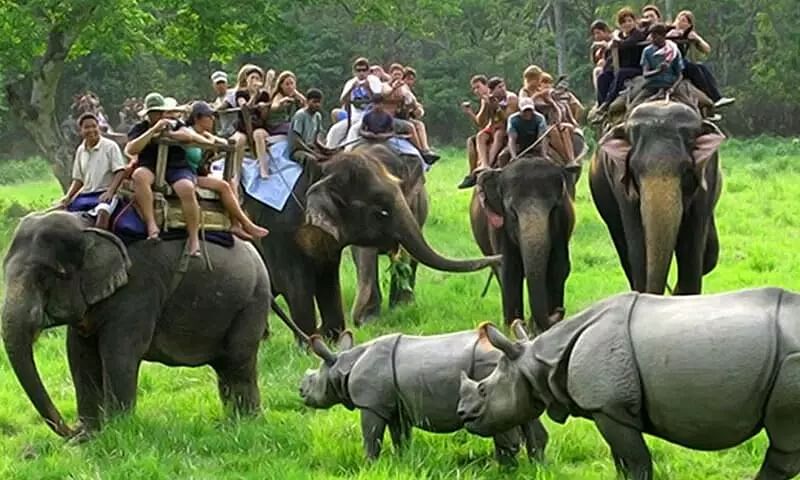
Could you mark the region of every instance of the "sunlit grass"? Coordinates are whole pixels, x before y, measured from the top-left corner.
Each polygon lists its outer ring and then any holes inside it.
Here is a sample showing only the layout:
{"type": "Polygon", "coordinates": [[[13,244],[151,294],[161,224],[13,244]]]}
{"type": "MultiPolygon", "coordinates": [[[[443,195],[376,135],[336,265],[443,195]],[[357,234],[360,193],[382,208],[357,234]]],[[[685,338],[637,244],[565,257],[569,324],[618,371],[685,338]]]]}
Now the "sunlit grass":
{"type": "MultiPolygon", "coordinates": [[[[413,448],[399,456],[394,453],[387,435],[382,459],[371,465],[363,460],[358,414],[339,407],[324,412],[303,408],[296,391],[302,372],[318,362],[296,349],[285,326],[271,317],[272,338],[261,346],[260,377],[264,417],[235,421],[225,418],[217,397],[215,378],[209,368],[186,369],[144,364],[140,377],[139,402],[135,415],[112,422],[93,442],[77,446],[66,444],[47,429],[20,388],[3,353],[0,357],[0,478],[206,479],[210,478],[297,479],[486,479],[507,478],[592,480],[615,478],[607,447],[590,422],[572,418],[565,426],[545,422],[551,435],[545,465],[534,465],[521,457],[520,468],[509,473],[493,462],[491,441],[460,432],[452,435],[434,435],[415,430],[413,448]]],[[[723,150],[724,192],[717,211],[721,243],[720,266],[705,279],[705,292],[716,292],[760,285],[776,285],[800,291],[800,256],[797,252],[800,224],[796,203],[800,195],[800,145],[769,139],[756,142],[730,142],[723,150]]],[[[354,331],[359,342],[387,332],[434,333],[472,328],[483,320],[500,321],[499,287],[493,284],[486,299],[479,298],[487,273],[453,275],[420,268],[416,305],[385,313],[376,324],[354,331]]],[[[572,273],[566,286],[569,313],[627,287],[608,235],[591,202],[585,171],[578,189],[577,224],[571,248],[572,273]]],[[[462,152],[452,150],[428,175],[431,211],[425,233],[438,251],[456,257],[479,255],[469,230],[467,208],[470,193],[455,189],[467,166],[462,152]]],[[[727,479],[752,477],[761,462],[765,444],[764,434],[738,448],[716,453],[695,452],[650,438],[657,479],[727,479]]],[[[75,419],[75,400],[65,356],[63,329],[44,334],[35,348],[41,373],[58,406],[68,419],[75,419]]],[[[61,193],[54,181],[0,187],[0,199],[44,205],[61,193]]],[[[354,277],[349,255],[344,256],[343,274],[345,307],[348,312],[354,296],[354,277]]],[[[384,259],[382,273],[389,266],[384,259]]]]}

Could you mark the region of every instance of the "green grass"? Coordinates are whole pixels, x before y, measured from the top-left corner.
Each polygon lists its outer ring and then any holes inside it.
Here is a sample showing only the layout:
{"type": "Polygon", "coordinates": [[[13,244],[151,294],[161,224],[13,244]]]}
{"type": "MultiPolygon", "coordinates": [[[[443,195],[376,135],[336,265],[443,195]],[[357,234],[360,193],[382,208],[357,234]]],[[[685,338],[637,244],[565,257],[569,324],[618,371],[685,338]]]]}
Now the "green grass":
{"type": "MultiPolygon", "coordinates": [[[[0,359],[0,478],[205,479],[209,478],[420,479],[528,478],[533,479],[609,479],[615,476],[608,449],[590,422],[571,418],[565,426],[545,422],[551,436],[545,465],[535,465],[522,458],[517,471],[503,471],[493,462],[491,442],[462,432],[450,435],[432,435],[415,429],[412,449],[399,456],[393,452],[387,435],[383,457],[371,466],[363,461],[358,414],[339,407],[324,412],[303,408],[296,390],[304,369],[316,366],[318,361],[294,349],[288,330],[274,317],[270,320],[274,336],[261,346],[260,377],[264,417],[235,421],[225,418],[217,397],[214,376],[209,368],[186,369],[144,364],[141,373],[136,414],[113,422],[92,442],[77,446],[64,443],[46,428],[18,385],[4,355],[0,359]]],[[[766,139],[748,142],[730,141],[723,150],[724,192],[717,211],[722,248],[719,267],[705,280],[705,292],[716,292],[760,285],[776,285],[800,291],[800,256],[797,252],[800,224],[796,206],[800,193],[800,146],[791,142],[766,139]]],[[[434,333],[473,328],[482,320],[500,321],[499,289],[493,284],[486,299],[478,298],[487,273],[456,275],[420,269],[416,305],[388,312],[374,325],[355,331],[360,342],[386,332],[434,333]]],[[[608,235],[591,202],[585,172],[578,189],[578,219],[571,250],[573,269],[567,285],[568,312],[572,313],[608,295],[627,289],[608,235]]],[[[429,175],[431,212],[426,231],[430,242],[441,252],[460,258],[479,254],[470,235],[467,210],[469,193],[455,189],[466,163],[460,151],[450,151],[429,175]]],[[[760,464],[765,446],[764,434],[738,448],[715,453],[695,452],[648,437],[658,478],[695,479],[751,478],[760,464]]],[[[35,350],[41,373],[58,406],[69,419],[75,419],[74,392],[66,365],[63,329],[44,333],[35,350]]],[[[43,204],[60,194],[52,181],[0,187],[0,199],[43,204]]],[[[349,310],[354,296],[353,268],[346,254],[343,270],[345,308],[349,310]]]]}

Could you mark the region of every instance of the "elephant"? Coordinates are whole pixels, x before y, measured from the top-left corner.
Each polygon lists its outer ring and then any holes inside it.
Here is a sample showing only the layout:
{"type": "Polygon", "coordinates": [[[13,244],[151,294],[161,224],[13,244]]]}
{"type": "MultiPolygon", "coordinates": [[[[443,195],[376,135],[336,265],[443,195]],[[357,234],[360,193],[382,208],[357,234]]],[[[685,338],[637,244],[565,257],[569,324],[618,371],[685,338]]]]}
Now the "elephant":
{"type": "Polygon", "coordinates": [[[502,169],[490,169],[481,173],[470,204],[470,217],[473,234],[484,255],[502,254],[503,261],[498,273],[502,293],[503,315],[506,325],[523,316],[523,279],[527,282],[532,321],[530,330],[543,331],[562,318],[564,311],[564,286],[570,271],[569,244],[575,220],[572,192],[580,166],[576,163],[565,166],[543,157],[523,157],[512,162],[502,169]]]}
{"type": "Polygon", "coordinates": [[[596,303],[530,341],[512,342],[493,326],[484,324],[479,331],[484,340],[504,353],[492,374],[478,382],[463,375],[459,393],[459,411],[468,431],[487,437],[547,412],[555,422],[564,423],[570,415],[592,420],[609,446],[615,464],[620,473],[637,480],[652,480],[652,460],[642,434],[646,433],[691,449],[720,450],[735,447],[765,429],[770,443],[756,480],[785,480],[800,472],[800,295],[777,288],[756,288],[718,294],[668,297],[630,291],[596,303]]]}
{"type": "Polygon", "coordinates": [[[714,123],[702,119],[698,110],[683,102],[656,100],[642,103],[632,109],[624,122],[613,126],[602,138],[591,164],[590,185],[593,200],[610,233],[631,289],[640,292],[664,294],[673,251],[679,268],[675,294],[696,294],[702,291],[702,277],[716,268],[719,252],[719,241],[713,213],[721,192],[722,178],[717,150],[725,137],[714,123]]]}
{"type": "Polygon", "coordinates": [[[253,245],[236,240],[231,248],[208,243],[207,259],[214,268],[210,272],[204,261],[187,255],[183,241],[143,241],[125,246],[118,237],[106,231],[87,227],[78,215],[58,211],[44,214],[32,213],[22,219],[15,232],[3,265],[7,287],[2,310],[3,341],[12,369],[39,414],[53,431],[62,437],[87,436],[100,428],[105,417],[134,409],[136,401],[139,366],[144,359],[172,366],[211,366],[217,374],[220,398],[227,409],[243,414],[257,413],[261,406],[257,380],[257,354],[260,341],[266,330],[272,292],[267,272],[253,245]],[[33,357],[33,343],[42,329],[67,325],[67,355],[76,395],[80,428],[68,427],[43,385],[33,357]]]}
{"type": "MultiPolygon", "coordinates": [[[[305,404],[313,408],[326,409],[339,404],[360,411],[364,446],[366,457],[371,460],[377,459],[380,454],[385,429],[388,425],[395,450],[403,449],[411,439],[412,427],[435,433],[448,433],[460,430],[463,426],[457,411],[459,372],[468,371],[477,378],[485,378],[494,368],[501,353],[485,343],[478,345],[479,336],[475,330],[428,336],[413,336],[398,334],[386,335],[354,347],[352,334],[346,331],[339,339],[339,353],[333,354],[318,336],[311,337],[310,344],[314,353],[322,359],[319,369],[307,371],[300,383],[300,394],[305,404]]],[[[548,437],[547,432],[538,419],[532,419],[494,435],[495,457],[502,464],[515,464],[520,445],[525,440],[529,458],[542,460],[548,437]]]]}
{"type": "Polygon", "coordinates": [[[248,196],[244,199],[244,208],[253,221],[270,230],[270,234],[256,243],[269,270],[275,296],[283,295],[288,305],[293,322],[308,336],[318,332],[315,299],[322,318],[321,333],[328,338],[336,338],[345,328],[339,273],[342,249],[349,245],[372,248],[381,252],[396,252],[400,246],[422,264],[438,270],[457,272],[469,272],[499,264],[500,256],[458,261],[442,257],[428,245],[419,227],[419,221],[411,210],[401,189],[404,179],[394,176],[386,165],[398,161],[393,153],[382,145],[359,147],[349,152],[343,152],[320,164],[310,161],[305,164],[304,171],[293,188],[292,197],[282,211],[277,211],[248,196]]]}

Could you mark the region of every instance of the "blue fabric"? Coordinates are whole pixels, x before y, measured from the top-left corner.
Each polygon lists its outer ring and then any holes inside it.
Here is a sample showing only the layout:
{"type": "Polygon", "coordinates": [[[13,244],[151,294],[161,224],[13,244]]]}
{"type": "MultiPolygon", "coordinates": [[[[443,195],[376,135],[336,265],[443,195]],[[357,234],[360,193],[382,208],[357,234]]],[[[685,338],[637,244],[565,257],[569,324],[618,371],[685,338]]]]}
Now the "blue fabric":
{"type": "Polygon", "coordinates": [[[401,155],[407,155],[416,156],[422,164],[424,173],[430,170],[431,166],[424,161],[419,151],[408,139],[395,137],[388,138],[387,144],[392,150],[401,155]]]}
{"type": "Polygon", "coordinates": [[[82,193],[75,196],[71,203],[67,207],[67,211],[72,212],[87,212],[95,208],[99,203],[99,197],[105,192],[101,191],[96,192],[82,193]]]}
{"type": "Polygon", "coordinates": [[[270,146],[271,158],[269,164],[269,178],[261,179],[259,163],[256,159],[248,158],[243,159],[241,175],[241,183],[246,193],[257,200],[274,209],[282,211],[293,189],[303,170],[301,165],[289,159],[287,141],[282,141],[270,146]]]}
{"type": "MultiPolygon", "coordinates": [[[[683,61],[680,52],[676,47],[675,57],[668,63],[668,67],[665,71],[658,73],[646,78],[645,88],[669,88],[676,82],[683,69],[683,61]]],[[[661,65],[668,62],[663,53],[664,47],[659,47],[655,44],[651,44],[644,49],[641,59],[641,66],[650,70],[655,70],[660,69],[661,65]]]]}

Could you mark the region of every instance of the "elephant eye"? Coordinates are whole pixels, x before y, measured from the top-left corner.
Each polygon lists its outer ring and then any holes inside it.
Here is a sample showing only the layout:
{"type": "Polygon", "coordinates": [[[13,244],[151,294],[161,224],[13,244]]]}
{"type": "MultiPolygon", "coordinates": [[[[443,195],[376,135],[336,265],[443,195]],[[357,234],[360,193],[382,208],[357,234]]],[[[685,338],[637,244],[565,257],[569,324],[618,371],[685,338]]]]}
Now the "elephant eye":
{"type": "Polygon", "coordinates": [[[481,383],[479,383],[478,386],[478,392],[481,397],[486,397],[487,395],[485,384],[481,383]]]}
{"type": "Polygon", "coordinates": [[[375,210],[375,216],[379,219],[388,219],[390,215],[389,211],[386,209],[375,210]]]}

